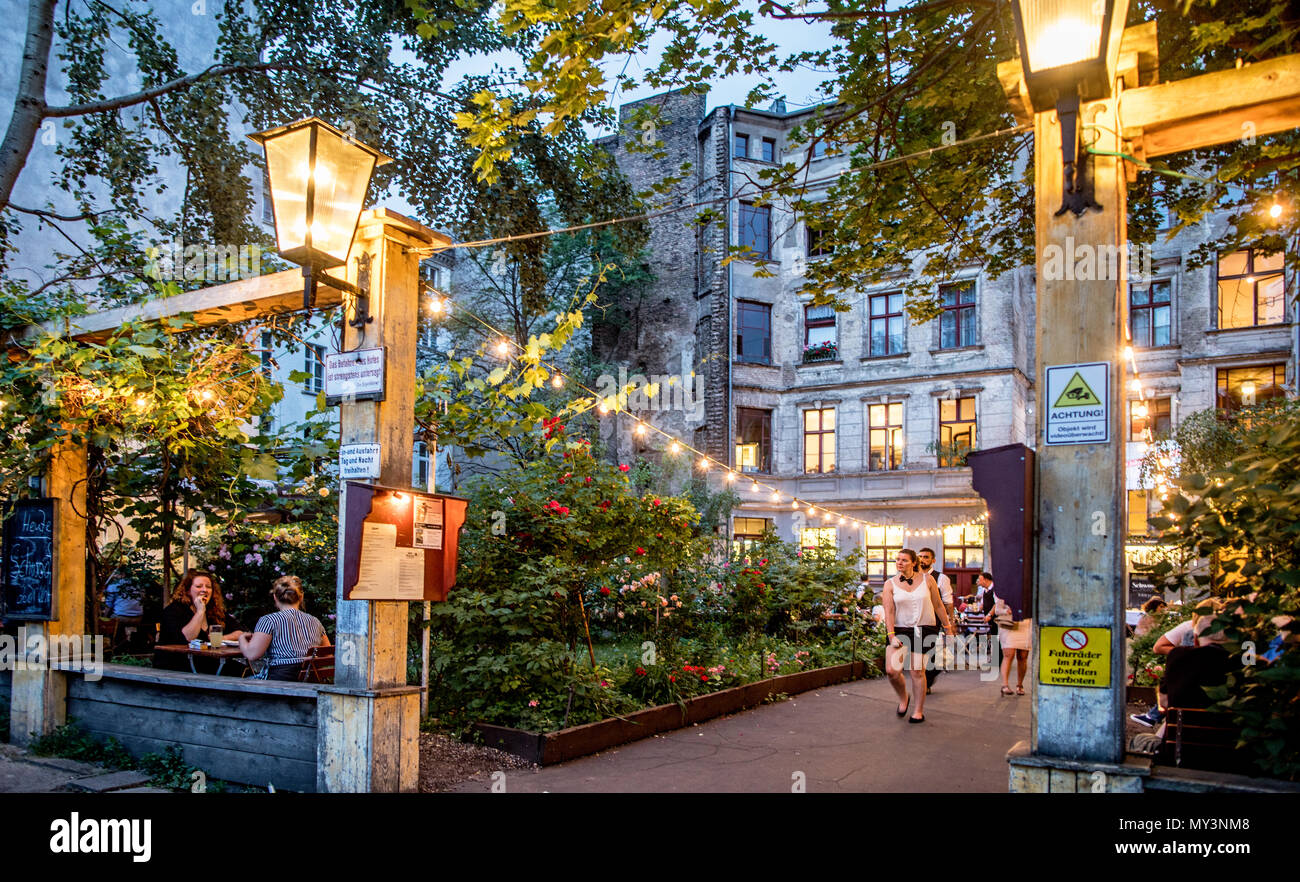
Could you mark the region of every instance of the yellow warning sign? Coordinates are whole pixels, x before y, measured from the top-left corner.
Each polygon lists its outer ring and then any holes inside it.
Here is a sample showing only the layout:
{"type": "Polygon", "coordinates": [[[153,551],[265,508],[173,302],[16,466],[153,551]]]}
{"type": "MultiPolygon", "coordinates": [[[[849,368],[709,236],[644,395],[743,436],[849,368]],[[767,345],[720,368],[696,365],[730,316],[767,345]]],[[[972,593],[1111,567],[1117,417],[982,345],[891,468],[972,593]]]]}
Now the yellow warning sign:
{"type": "Polygon", "coordinates": [[[1102,404],[1100,400],[1077,370],[1053,406],[1057,408],[1076,406],[1098,406],[1102,404]]]}
{"type": "Polygon", "coordinates": [[[1086,687],[1109,688],[1111,678],[1111,630],[1106,628],[1044,626],[1039,631],[1040,648],[1039,657],[1040,663],[1039,680],[1041,684],[1086,687]]]}

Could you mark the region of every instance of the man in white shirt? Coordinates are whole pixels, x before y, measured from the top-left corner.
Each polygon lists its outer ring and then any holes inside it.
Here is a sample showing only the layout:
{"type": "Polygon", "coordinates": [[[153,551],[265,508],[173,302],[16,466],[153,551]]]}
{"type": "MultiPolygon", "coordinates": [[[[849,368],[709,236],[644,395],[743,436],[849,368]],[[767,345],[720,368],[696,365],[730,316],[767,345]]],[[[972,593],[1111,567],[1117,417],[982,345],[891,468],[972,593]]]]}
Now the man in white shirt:
{"type": "MultiPolygon", "coordinates": [[[[950,621],[955,621],[954,612],[954,605],[951,582],[947,575],[932,569],[935,561],[935,553],[932,548],[922,548],[917,552],[919,569],[924,575],[934,577],[937,582],[942,602],[946,609],[950,621]]],[[[940,672],[937,667],[932,667],[926,670],[927,693],[940,672]]]]}

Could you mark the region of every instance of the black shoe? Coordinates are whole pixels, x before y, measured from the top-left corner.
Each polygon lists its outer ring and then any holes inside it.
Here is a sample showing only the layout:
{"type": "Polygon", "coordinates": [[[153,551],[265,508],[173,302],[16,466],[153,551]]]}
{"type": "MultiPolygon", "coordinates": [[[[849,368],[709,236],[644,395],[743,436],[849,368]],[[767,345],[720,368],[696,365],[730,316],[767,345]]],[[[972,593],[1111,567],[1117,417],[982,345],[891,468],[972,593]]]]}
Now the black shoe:
{"type": "Polygon", "coordinates": [[[910,696],[904,709],[900,711],[896,711],[898,716],[900,718],[906,715],[910,706],[910,696]]]}
{"type": "Polygon", "coordinates": [[[913,717],[909,717],[908,723],[912,724],[917,724],[922,723],[926,720],[923,714],[920,718],[913,717]]]}

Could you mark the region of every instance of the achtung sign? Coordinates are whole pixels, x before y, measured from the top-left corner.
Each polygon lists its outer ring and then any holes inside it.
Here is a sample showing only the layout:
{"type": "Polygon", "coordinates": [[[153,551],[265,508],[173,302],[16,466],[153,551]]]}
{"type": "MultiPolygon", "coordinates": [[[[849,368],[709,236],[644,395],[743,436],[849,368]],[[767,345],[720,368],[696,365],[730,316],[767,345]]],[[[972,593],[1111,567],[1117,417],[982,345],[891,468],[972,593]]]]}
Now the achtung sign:
{"type": "Polygon", "coordinates": [[[1111,630],[1106,628],[1044,626],[1039,629],[1040,653],[1039,683],[1049,685],[1106,688],[1110,687],[1111,630]]]}
{"type": "Polygon", "coordinates": [[[1105,362],[1051,366],[1046,367],[1045,387],[1046,417],[1045,444],[1107,443],[1109,439],[1110,364],[1105,362]]]}

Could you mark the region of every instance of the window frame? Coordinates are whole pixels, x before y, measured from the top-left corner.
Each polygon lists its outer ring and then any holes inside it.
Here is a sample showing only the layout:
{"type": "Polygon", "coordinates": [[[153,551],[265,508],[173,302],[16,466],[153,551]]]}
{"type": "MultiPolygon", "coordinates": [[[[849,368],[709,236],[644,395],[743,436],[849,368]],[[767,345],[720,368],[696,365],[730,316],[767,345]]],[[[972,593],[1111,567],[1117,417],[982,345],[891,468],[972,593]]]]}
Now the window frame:
{"type": "Polygon", "coordinates": [[[906,455],[904,426],[905,420],[905,409],[902,402],[886,402],[867,405],[868,457],[868,471],[877,472],[903,470],[906,455]],[[885,464],[882,468],[876,465],[875,455],[876,451],[875,434],[878,430],[886,433],[886,443],[883,449],[885,464]],[[877,411],[883,411],[884,423],[878,426],[875,420],[877,411]],[[898,423],[893,423],[891,413],[895,407],[898,411],[898,423]],[[893,459],[897,450],[897,460],[893,459]]]}
{"type": "Polygon", "coordinates": [[[949,440],[944,440],[945,427],[969,425],[969,445],[964,449],[968,452],[976,449],[978,426],[978,413],[977,396],[962,396],[950,399],[938,399],[939,430],[937,436],[937,459],[939,468],[961,467],[962,463],[949,459],[944,452],[945,447],[955,446],[958,434],[949,429],[949,440]],[[944,404],[953,404],[955,409],[955,418],[948,420],[944,419],[944,404]],[[962,402],[970,401],[972,414],[969,419],[961,418],[962,402]]]}
{"type": "Polygon", "coordinates": [[[979,334],[978,321],[978,298],[975,281],[971,280],[946,284],[939,287],[940,303],[947,291],[955,291],[953,306],[943,305],[943,311],[939,317],[939,349],[958,349],[978,345],[979,334]],[[944,329],[951,318],[955,334],[955,343],[951,345],[944,345],[944,329]],[[962,340],[963,312],[970,312],[970,340],[962,340]],[[971,296],[969,302],[962,302],[962,296],[967,293],[971,296]]]}
{"type": "Polygon", "coordinates": [[[748,133],[733,132],[733,152],[732,154],[734,158],[749,158],[749,151],[751,138],[748,133]],[[742,142],[744,145],[744,151],[740,153],[737,149],[742,142]]]}
{"type": "Polygon", "coordinates": [[[838,317],[833,307],[825,306],[814,306],[810,304],[804,304],[804,356],[806,361],[808,349],[813,345],[810,340],[810,332],[814,329],[829,328],[833,329],[831,341],[822,341],[831,343],[837,357],[838,355],[838,317]],[[819,310],[830,309],[829,316],[810,318],[809,311],[815,309],[819,310]]]}
{"type": "Polygon", "coordinates": [[[304,370],[308,375],[303,387],[304,393],[314,395],[324,393],[324,360],[326,349],[323,344],[308,343],[304,344],[304,370]]]}
{"type": "Polygon", "coordinates": [[[1135,295],[1142,290],[1141,286],[1129,284],[1129,335],[1134,349],[1145,349],[1174,345],[1173,324],[1173,284],[1171,279],[1151,280],[1145,287],[1146,302],[1141,304],[1135,303],[1135,295]],[[1168,339],[1162,343],[1155,342],[1156,333],[1156,317],[1159,310],[1164,310],[1166,318],[1165,328],[1168,339]],[[1139,341],[1136,325],[1137,313],[1149,313],[1145,333],[1146,341],[1139,341]],[[1158,287],[1164,288],[1168,294],[1168,300],[1159,303],[1155,302],[1155,292],[1158,287]]]}
{"type": "Polygon", "coordinates": [[[772,340],[771,305],[757,301],[743,300],[737,299],[736,304],[736,360],[746,363],[759,364],[772,364],[772,340]],[[756,327],[742,322],[742,316],[758,311],[765,317],[764,338],[764,355],[760,358],[746,357],[743,345],[745,329],[756,327]]]}
{"type": "Polygon", "coordinates": [[[733,468],[743,474],[772,474],[772,435],[771,431],[773,410],[768,409],[737,406],[735,416],[735,436],[733,440],[733,448],[736,452],[733,468]],[[742,442],[741,432],[742,418],[757,419],[759,427],[758,454],[758,463],[752,470],[742,466],[739,448],[753,442],[742,442]]]}
{"type": "Polygon", "coordinates": [[[805,259],[815,259],[834,255],[834,244],[824,244],[827,234],[826,230],[816,229],[805,223],[805,259]]]}
{"type": "Polygon", "coordinates": [[[776,147],[776,141],[774,138],[762,137],[760,140],[760,160],[769,163],[775,163],[777,154],[776,147]]]}
{"type": "Polygon", "coordinates": [[[943,569],[985,569],[986,557],[987,532],[983,524],[969,524],[949,527],[943,530],[941,536],[943,569]],[[949,543],[950,532],[961,529],[961,541],[949,543]],[[979,562],[973,564],[970,559],[972,552],[977,548],[979,555],[979,562]],[[956,557],[952,552],[960,551],[960,563],[956,563],[956,557]],[[975,531],[977,542],[970,539],[971,531],[975,531]]]}
{"type": "Polygon", "coordinates": [[[1225,254],[1219,254],[1215,264],[1215,313],[1216,329],[1223,330],[1269,327],[1287,324],[1287,295],[1285,279],[1285,252],[1278,252],[1282,258],[1281,268],[1260,273],[1255,271],[1256,248],[1244,248],[1225,254]],[[1252,324],[1224,326],[1223,290],[1221,285],[1225,279],[1229,281],[1239,280],[1251,285],[1252,324]],[[1259,287],[1262,281],[1273,278],[1281,278],[1283,286],[1281,293],[1281,315],[1278,321],[1261,323],[1259,313],[1259,287]],[[1247,255],[1243,273],[1224,275],[1220,271],[1224,258],[1243,252],[1247,255]]]}
{"type": "MultiPolygon", "coordinates": [[[[764,537],[769,532],[773,529],[773,520],[769,518],[756,518],[745,516],[732,516],[732,547],[734,552],[742,554],[764,537]],[[757,534],[750,532],[740,532],[737,528],[740,521],[752,522],[759,521],[764,524],[764,530],[757,534]]],[[[747,523],[747,527],[752,526],[747,523]]]]}
{"type": "Polygon", "coordinates": [[[1215,374],[1215,412],[1227,416],[1240,412],[1244,408],[1256,406],[1266,401],[1285,398],[1286,362],[1276,362],[1259,365],[1241,365],[1217,368],[1215,374]],[[1271,369],[1273,376],[1272,389],[1277,390],[1275,394],[1261,400],[1257,394],[1254,404],[1243,403],[1239,405],[1225,406],[1225,400],[1228,400],[1228,386],[1232,372],[1259,371],[1271,369]]]}
{"type": "Polygon", "coordinates": [[[868,295],[867,326],[869,357],[885,357],[907,353],[907,327],[904,315],[904,299],[902,291],[896,290],[868,295]],[[885,323],[885,352],[876,351],[874,330],[878,320],[885,323]],[[892,342],[895,338],[889,331],[890,321],[897,318],[901,329],[897,336],[899,348],[894,350],[892,342]],[[896,312],[890,311],[890,300],[893,296],[898,298],[898,308],[896,312]],[[884,301],[884,313],[875,313],[876,301],[884,301]]]}
{"type": "Polygon", "coordinates": [[[1152,426],[1151,434],[1153,438],[1157,437],[1161,431],[1159,423],[1163,422],[1166,430],[1172,428],[1172,397],[1165,397],[1129,400],[1129,442],[1140,442],[1144,440],[1139,429],[1139,423],[1144,427],[1149,422],[1152,426]],[[1145,418],[1137,416],[1134,411],[1139,404],[1147,406],[1148,414],[1145,418]]]}
{"type": "Polygon", "coordinates": [[[838,529],[834,526],[819,526],[805,525],[800,528],[799,539],[799,549],[804,555],[833,558],[838,557],[839,545],[838,529]],[[815,540],[813,544],[807,544],[807,538],[811,532],[815,540]],[[831,541],[827,543],[820,540],[828,537],[831,541]]]}
{"type": "Polygon", "coordinates": [[[803,447],[802,474],[835,474],[837,469],[837,436],[838,421],[835,407],[800,409],[803,447]],[[817,438],[816,451],[817,469],[809,469],[809,437],[817,438]],[[817,414],[817,428],[809,430],[808,419],[809,414],[817,414]],[[824,441],[825,435],[831,435],[828,469],[826,460],[828,455],[824,441]],[[831,428],[825,428],[827,414],[831,414],[831,428]]]}
{"type": "Polygon", "coordinates": [[[751,252],[744,257],[767,261],[772,259],[772,215],[771,206],[742,201],[739,203],[737,231],[738,240],[737,245],[742,248],[749,248],[751,252]],[[764,221],[763,235],[765,239],[764,247],[760,249],[756,240],[753,244],[742,239],[747,231],[757,234],[759,231],[752,222],[758,217],[762,217],[764,221]],[[749,214],[748,223],[746,216],[747,210],[749,214]]]}
{"type": "Polygon", "coordinates": [[[907,542],[905,525],[876,525],[868,524],[864,534],[864,574],[867,578],[868,584],[879,587],[892,576],[897,554],[905,547],[907,542]],[[884,531],[880,534],[881,543],[872,544],[872,530],[884,531]],[[881,573],[875,576],[871,572],[873,565],[881,565],[881,573]],[[896,545],[890,541],[891,530],[898,541],[896,545]],[[876,550],[880,554],[872,556],[876,550]]]}

